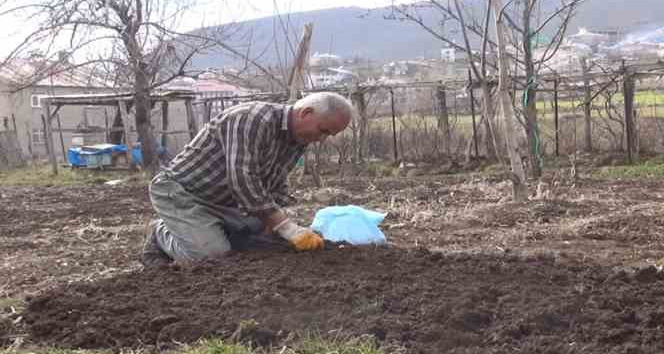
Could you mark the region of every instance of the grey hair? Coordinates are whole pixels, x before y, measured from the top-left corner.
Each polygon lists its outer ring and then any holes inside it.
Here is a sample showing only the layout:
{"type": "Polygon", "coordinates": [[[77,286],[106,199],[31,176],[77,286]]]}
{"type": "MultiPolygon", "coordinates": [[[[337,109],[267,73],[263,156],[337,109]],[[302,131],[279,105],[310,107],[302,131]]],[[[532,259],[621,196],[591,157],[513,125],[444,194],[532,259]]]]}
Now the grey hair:
{"type": "Polygon", "coordinates": [[[353,119],[355,115],[355,109],[350,100],[336,93],[330,92],[316,92],[308,95],[297,101],[294,105],[294,109],[299,109],[308,107],[313,108],[314,112],[319,115],[324,117],[328,117],[333,114],[339,114],[349,118],[353,119]]]}

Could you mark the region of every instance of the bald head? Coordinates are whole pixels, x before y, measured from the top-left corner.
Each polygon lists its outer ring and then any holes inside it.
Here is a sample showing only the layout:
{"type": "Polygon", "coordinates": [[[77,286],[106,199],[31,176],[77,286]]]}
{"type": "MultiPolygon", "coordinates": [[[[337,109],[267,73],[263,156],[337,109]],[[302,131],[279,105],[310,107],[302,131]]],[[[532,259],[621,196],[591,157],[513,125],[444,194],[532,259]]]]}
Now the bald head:
{"type": "Polygon", "coordinates": [[[339,94],[327,92],[320,92],[311,94],[297,101],[294,106],[291,127],[293,131],[293,136],[298,143],[305,144],[313,142],[322,141],[330,135],[335,135],[344,130],[349,123],[355,113],[352,103],[347,99],[339,94]]]}

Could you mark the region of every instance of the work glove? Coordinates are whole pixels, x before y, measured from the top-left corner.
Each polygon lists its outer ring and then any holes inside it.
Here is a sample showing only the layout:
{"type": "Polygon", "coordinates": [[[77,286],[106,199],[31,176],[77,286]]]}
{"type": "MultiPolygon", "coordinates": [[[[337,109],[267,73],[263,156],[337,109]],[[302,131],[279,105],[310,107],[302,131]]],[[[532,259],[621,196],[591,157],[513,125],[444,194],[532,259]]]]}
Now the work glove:
{"type": "Polygon", "coordinates": [[[286,219],[273,228],[274,231],[293,245],[296,250],[301,251],[316,250],[323,249],[324,245],[323,238],[308,228],[300,226],[288,219],[286,219]]]}

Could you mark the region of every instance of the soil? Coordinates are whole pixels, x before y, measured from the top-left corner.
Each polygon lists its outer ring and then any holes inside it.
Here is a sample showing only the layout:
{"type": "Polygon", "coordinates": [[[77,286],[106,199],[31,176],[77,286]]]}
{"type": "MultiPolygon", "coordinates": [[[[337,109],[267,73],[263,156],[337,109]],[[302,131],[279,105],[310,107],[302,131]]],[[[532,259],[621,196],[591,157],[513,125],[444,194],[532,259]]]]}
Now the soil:
{"type": "Polygon", "coordinates": [[[510,185],[498,179],[474,175],[418,178],[328,181],[326,195],[302,185],[296,191],[301,202],[291,210],[302,223],[310,222],[315,211],[328,204],[356,204],[390,213],[381,226],[389,240],[388,247],[331,246],[321,252],[265,251],[238,252],[225,259],[188,268],[143,269],[137,262],[145,221],[152,216],[145,186],[0,187],[0,251],[0,298],[18,298],[28,301],[24,312],[0,308],[0,346],[18,342],[77,348],[165,348],[211,336],[277,347],[310,330],[332,337],[340,335],[371,335],[390,352],[429,353],[661,353],[664,348],[664,308],[660,300],[664,292],[664,276],[659,270],[664,258],[664,181],[566,180],[563,175],[553,173],[539,186],[532,186],[533,196],[527,204],[509,201],[510,185]]]}

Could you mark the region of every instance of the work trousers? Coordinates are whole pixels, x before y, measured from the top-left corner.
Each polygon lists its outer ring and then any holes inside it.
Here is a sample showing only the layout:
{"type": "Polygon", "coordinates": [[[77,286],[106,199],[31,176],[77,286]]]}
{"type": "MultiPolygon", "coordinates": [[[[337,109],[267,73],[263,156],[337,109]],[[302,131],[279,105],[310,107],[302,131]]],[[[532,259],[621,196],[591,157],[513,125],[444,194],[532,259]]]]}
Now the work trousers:
{"type": "Polygon", "coordinates": [[[264,225],[258,218],[244,214],[239,209],[214,205],[208,203],[185,190],[180,184],[162,171],[152,181],[150,185],[150,197],[154,208],[159,218],[156,222],[152,231],[156,234],[156,239],[161,249],[178,263],[188,263],[223,257],[229,250],[268,249],[289,249],[288,242],[274,235],[263,233],[264,225]]]}

